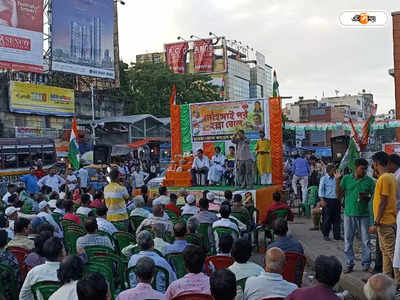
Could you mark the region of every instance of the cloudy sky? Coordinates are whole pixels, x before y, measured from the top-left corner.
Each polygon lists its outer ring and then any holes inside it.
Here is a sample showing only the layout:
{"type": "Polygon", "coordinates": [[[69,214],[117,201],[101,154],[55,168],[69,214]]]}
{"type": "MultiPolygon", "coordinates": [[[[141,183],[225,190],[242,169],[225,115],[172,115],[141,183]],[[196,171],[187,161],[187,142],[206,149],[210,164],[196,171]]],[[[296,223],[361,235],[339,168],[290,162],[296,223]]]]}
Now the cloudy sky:
{"type": "Polygon", "coordinates": [[[119,6],[120,54],[124,62],[135,61],[135,54],[162,51],[164,42],[174,42],[179,35],[188,39],[191,34],[207,38],[209,30],[228,39],[239,40],[265,54],[267,63],[277,70],[281,96],[293,96],[293,102],[300,96],[307,98],[321,97],[323,92],[328,96],[334,96],[334,89],[347,94],[354,94],[364,89],[374,94],[379,112],[385,112],[394,107],[394,81],[388,74],[388,69],[393,67],[393,50],[391,12],[400,10],[400,0],[331,0],[327,1],[315,0],[150,0],[144,1],[125,0],[126,6],[119,6]],[[385,10],[389,17],[388,22],[384,28],[345,28],[339,25],[338,16],[345,10],[385,10]]]}

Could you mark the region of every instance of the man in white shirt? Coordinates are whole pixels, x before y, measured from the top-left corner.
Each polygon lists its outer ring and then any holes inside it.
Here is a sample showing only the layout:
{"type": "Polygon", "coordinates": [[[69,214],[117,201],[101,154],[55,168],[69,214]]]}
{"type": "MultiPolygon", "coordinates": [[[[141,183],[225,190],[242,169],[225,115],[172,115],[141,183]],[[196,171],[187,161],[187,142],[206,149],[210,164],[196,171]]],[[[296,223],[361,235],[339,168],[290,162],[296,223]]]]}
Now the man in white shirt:
{"type": "Polygon", "coordinates": [[[136,169],[133,173],[132,175],[133,177],[133,181],[135,189],[141,188],[141,187],[145,185],[145,181],[146,181],[149,175],[149,174],[145,172],[140,168],[142,167],[136,167],[136,169]]]}
{"type": "Polygon", "coordinates": [[[48,223],[54,227],[54,236],[59,238],[63,238],[63,233],[60,227],[54,219],[52,215],[51,214],[50,208],[48,202],[44,201],[41,201],[39,204],[39,208],[40,212],[38,213],[37,217],[41,217],[45,219],[48,223]]]}
{"type": "Polygon", "coordinates": [[[165,231],[169,232],[172,236],[174,234],[173,229],[173,225],[171,221],[164,219],[164,212],[163,207],[160,201],[156,199],[155,199],[152,204],[152,208],[153,214],[143,221],[137,229],[136,234],[139,234],[143,227],[149,226],[153,226],[155,224],[162,224],[164,227],[165,231]]]}
{"type": "Polygon", "coordinates": [[[68,187],[69,192],[70,191],[74,191],[77,186],[78,180],[74,173],[73,175],[73,171],[70,167],[67,172],[66,182],[68,187]]]}
{"type": "Polygon", "coordinates": [[[133,202],[134,200],[135,209],[131,211],[130,216],[138,216],[146,218],[149,217],[150,213],[148,210],[144,209],[144,207],[145,205],[143,196],[139,195],[135,197],[134,196],[133,202]]]}
{"type": "Polygon", "coordinates": [[[199,211],[200,210],[196,205],[196,200],[194,195],[190,194],[186,197],[186,201],[187,203],[181,209],[182,211],[182,215],[196,215],[199,211]]]}
{"type": "Polygon", "coordinates": [[[12,194],[16,193],[17,189],[17,186],[14,184],[8,184],[7,187],[7,191],[4,195],[2,199],[3,202],[7,205],[8,205],[8,199],[12,194]]]}
{"type": "Polygon", "coordinates": [[[247,279],[244,292],[244,300],[257,300],[263,298],[285,298],[290,295],[293,291],[297,289],[297,285],[289,282],[283,279],[282,274],[285,263],[285,253],[280,249],[275,247],[268,250],[265,257],[265,273],[262,274],[256,277],[251,277],[247,279]]]}
{"type": "Polygon", "coordinates": [[[197,151],[197,155],[193,162],[191,171],[192,179],[192,184],[195,185],[200,185],[203,183],[201,182],[197,182],[197,175],[199,174],[201,179],[203,175],[206,180],[208,178],[207,177],[209,169],[209,159],[205,156],[203,155],[203,151],[204,150],[200,149],[197,151]]]}
{"type": "Polygon", "coordinates": [[[60,176],[56,174],[57,172],[56,168],[52,168],[51,170],[50,168],[49,174],[41,178],[38,182],[39,187],[42,188],[45,184],[45,186],[49,186],[52,190],[52,192],[56,192],[59,193],[59,187],[64,184],[65,184],[65,180],[60,176]]]}
{"type": "Polygon", "coordinates": [[[79,179],[79,183],[80,187],[86,189],[88,186],[88,179],[89,175],[87,169],[81,168],[79,171],[78,175],[79,179]]]}
{"type": "Polygon", "coordinates": [[[108,209],[104,206],[102,207],[97,208],[96,213],[97,211],[97,217],[96,219],[98,227],[98,230],[101,231],[109,233],[111,235],[119,230],[110,222],[106,219],[108,209]]]}
{"type": "Polygon", "coordinates": [[[212,158],[210,164],[211,165],[208,174],[208,179],[210,184],[215,184],[220,181],[221,178],[224,172],[225,157],[222,153],[221,155],[221,150],[219,146],[215,147],[215,154],[212,158]]]}
{"type": "MultiPolygon", "coordinates": [[[[230,213],[231,213],[231,209],[229,205],[225,204],[220,206],[220,213],[221,217],[220,219],[214,222],[212,226],[213,230],[218,227],[225,227],[230,228],[233,230],[232,235],[232,237],[235,241],[239,236],[239,229],[237,225],[229,219],[230,213]]],[[[215,245],[219,246],[219,236],[215,230],[214,233],[215,245]]],[[[217,249],[217,253],[218,251],[220,249],[217,249]]]]}
{"type": "Polygon", "coordinates": [[[20,300],[35,300],[31,289],[34,284],[38,282],[45,281],[58,281],[57,272],[59,268],[61,262],[66,255],[62,240],[54,237],[53,237],[45,241],[42,252],[46,260],[45,264],[39,265],[29,271],[20,292],[19,297],[20,300]]]}

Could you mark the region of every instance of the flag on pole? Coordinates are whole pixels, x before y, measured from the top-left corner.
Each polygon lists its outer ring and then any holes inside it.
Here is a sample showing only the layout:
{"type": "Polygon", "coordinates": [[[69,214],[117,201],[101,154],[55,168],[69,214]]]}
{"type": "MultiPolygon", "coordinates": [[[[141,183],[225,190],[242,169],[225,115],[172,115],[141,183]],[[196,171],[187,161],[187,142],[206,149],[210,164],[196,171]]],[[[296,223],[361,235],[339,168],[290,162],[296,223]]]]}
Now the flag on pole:
{"type": "Polygon", "coordinates": [[[177,93],[176,87],[177,86],[173,85],[171,95],[169,100],[169,104],[172,105],[176,105],[176,91],[177,93]]]}
{"type": "Polygon", "coordinates": [[[73,119],[73,120],[71,133],[70,138],[68,153],[69,160],[75,170],[79,169],[79,165],[80,157],[79,147],[77,141],[78,134],[76,118],[73,119]]]}
{"type": "Polygon", "coordinates": [[[354,172],[355,166],[355,160],[359,158],[360,158],[360,153],[358,149],[357,145],[353,137],[351,137],[350,140],[348,148],[345,153],[340,163],[339,170],[342,171],[347,167],[353,172],[354,172]]]}
{"type": "Polygon", "coordinates": [[[375,105],[371,112],[371,114],[370,116],[364,124],[361,131],[362,135],[360,139],[360,147],[361,151],[364,151],[366,146],[368,145],[368,142],[372,127],[373,124],[375,120],[375,116],[377,108],[377,105],[375,105]]]}
{"type": "Polygon", "coordinates": [[[281,96],[279,94],[279,84],[277,80],[277,77],[276,72],[274,69],[273,76],[273,96],[274,98],[277,97],[281,96]]]}

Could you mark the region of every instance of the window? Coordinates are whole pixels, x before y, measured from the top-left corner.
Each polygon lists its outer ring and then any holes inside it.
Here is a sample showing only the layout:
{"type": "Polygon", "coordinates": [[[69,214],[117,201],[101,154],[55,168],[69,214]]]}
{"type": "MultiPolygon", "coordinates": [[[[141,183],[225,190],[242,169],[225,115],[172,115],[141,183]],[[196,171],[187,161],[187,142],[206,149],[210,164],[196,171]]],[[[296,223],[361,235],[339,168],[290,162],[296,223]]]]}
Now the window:
{"type": "Polygon", "coordinates": [[[360,105],[361,103],[359,99],[357,99],[357,105],[360,105]]]}

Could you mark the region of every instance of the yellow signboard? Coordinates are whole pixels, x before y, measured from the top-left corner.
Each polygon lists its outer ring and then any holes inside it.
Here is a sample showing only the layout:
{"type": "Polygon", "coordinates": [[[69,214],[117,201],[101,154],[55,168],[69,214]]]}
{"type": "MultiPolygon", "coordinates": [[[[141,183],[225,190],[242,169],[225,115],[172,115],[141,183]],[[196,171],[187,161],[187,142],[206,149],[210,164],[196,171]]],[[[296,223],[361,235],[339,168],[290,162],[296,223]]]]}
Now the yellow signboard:
{"type": "Polygon", "coordinates": [[[37,85],[23,82],[11,81],[9,90],[10,108],[10,112],[22,113],[46,115],[52,115],[68,117],[73,116],[75,111],[75,107],[74,90],[43,85],[37,85]]]}

